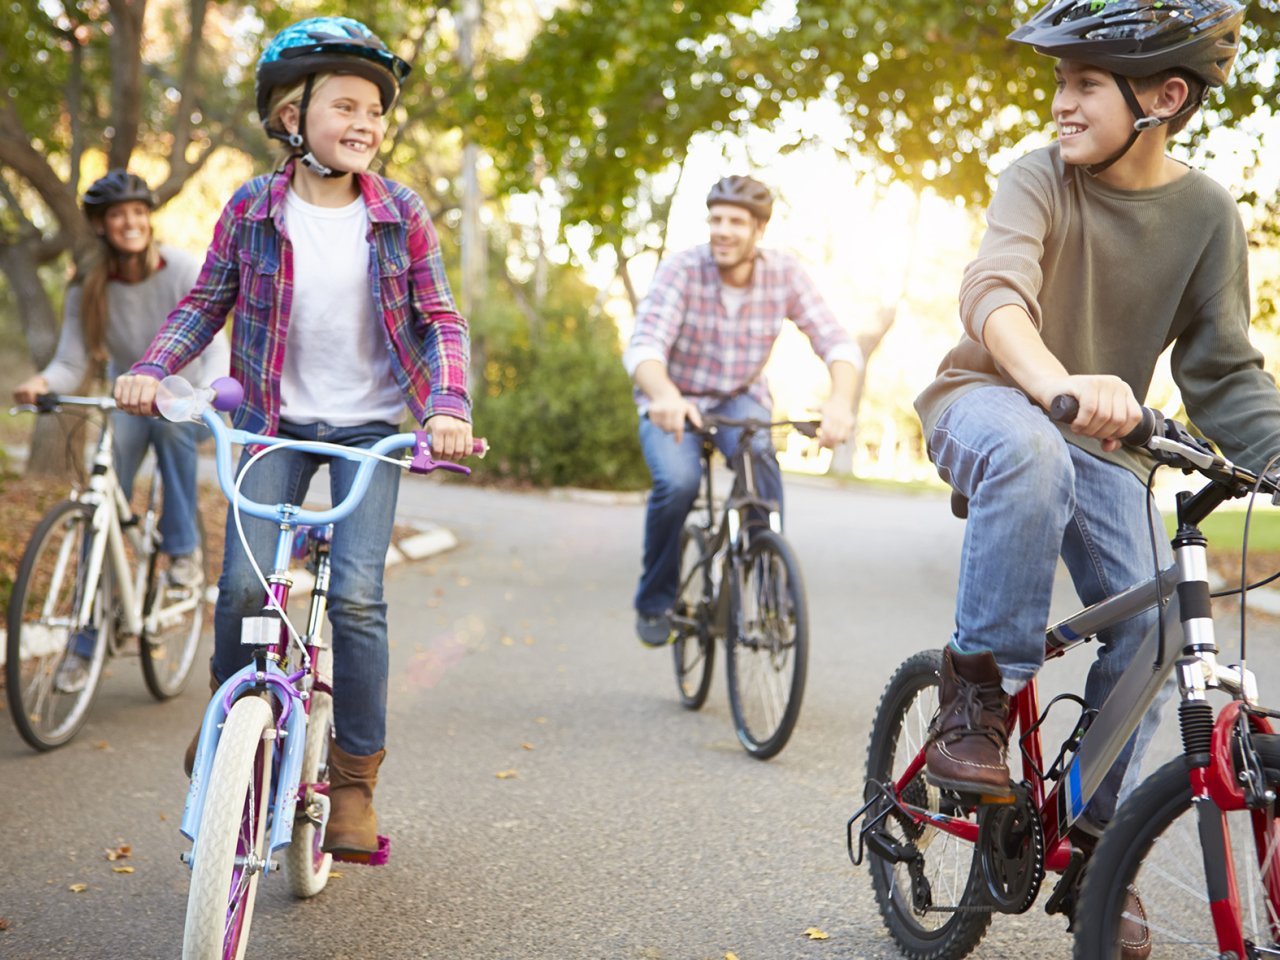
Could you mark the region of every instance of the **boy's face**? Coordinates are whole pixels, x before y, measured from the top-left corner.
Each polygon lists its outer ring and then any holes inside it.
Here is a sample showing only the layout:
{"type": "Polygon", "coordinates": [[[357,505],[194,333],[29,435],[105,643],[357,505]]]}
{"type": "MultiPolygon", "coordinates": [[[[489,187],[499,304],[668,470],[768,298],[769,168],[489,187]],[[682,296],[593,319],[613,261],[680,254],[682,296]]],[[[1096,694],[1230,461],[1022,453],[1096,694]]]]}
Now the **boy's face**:
{"type": "Polygon", "coordinates": [[[1072,165],[1085,166],[1105,161],[1123,146],[1132,132],[1134,117],[1112,74],[1105,70],[1075,61],[1063,59],[1055,66],[1056,92],[1052,102],[1052,112],[1064,161],[1072,165]]]}
{"type": "MultiPolygon", "coordinates": [[[[314,91],[307,109],[305,134],[311,151],[322,164],[338,170],[363,173],[375,157],[385,134],[385,125],[378,86],[365,78],[351,75],[334,75],[314,91]]],[[[297,127],[297,107],[292,105],[280,116],[286,127],[292,133],[297,127]]]]}
{"type": "Polygon", "coordinates": [[[708,208],[708,222],[712,254],[717,267],[722,270],[729,270],[753,258],[758,243],[763,235],[764,227],[747,208],[729,203],[716,203],[708,208]]]}

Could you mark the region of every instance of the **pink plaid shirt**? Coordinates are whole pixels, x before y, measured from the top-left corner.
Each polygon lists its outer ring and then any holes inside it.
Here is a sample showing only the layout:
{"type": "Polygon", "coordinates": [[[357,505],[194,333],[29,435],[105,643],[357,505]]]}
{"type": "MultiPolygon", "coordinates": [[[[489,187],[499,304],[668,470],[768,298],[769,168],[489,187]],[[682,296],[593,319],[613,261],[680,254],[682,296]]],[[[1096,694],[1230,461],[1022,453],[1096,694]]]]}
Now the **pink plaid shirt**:
{"type": "MultiPolygon", "coordinates": [[[[629,375],[644,361],[652,359],[663,362],[673,383],[702,409],[713,405],[726,395],[745,392],[771,410],[773,402],[762,370],[785,319],[790,319],[808,337],[816,353],[829,365],[841,359],[858,366],[861,352],[823,300],[812,281],[792,255],[772,250],[758,249],[751,283],[736,320],[731,321],[721,299],[722,282],[708,243],[668,257],[660,265],[645,298],[639,306],[635,328],[623,360],[629,375]]],[[[649,400],[638,388],[634,396],[642,414],[649,400]]]]}

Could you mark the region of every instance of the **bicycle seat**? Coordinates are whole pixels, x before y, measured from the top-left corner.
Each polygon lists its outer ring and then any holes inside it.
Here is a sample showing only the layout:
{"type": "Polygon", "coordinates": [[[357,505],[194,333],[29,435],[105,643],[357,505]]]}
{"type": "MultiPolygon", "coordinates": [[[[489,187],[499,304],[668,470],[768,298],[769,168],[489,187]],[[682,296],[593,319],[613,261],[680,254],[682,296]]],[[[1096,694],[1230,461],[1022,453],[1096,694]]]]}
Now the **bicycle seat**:
{"type": "Polygon", "coordinates": [[[967,519],[968,513],[968,498],[961,494],[958,490],[952,489],[951,493],[950,502],[951,511],[954,516],[959,519],[967,519]]]}

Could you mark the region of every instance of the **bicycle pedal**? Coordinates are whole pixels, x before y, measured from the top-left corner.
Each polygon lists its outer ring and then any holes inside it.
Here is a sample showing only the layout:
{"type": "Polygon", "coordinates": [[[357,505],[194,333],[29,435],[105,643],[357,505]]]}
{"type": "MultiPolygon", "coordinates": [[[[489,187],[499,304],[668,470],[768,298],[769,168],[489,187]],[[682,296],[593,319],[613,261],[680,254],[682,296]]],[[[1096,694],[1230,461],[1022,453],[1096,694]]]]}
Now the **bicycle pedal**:
{"type": "Polygon", "coordinates": [[[390,842],[388,837],[378,834],[378,850],[366,853],[344,852],[333,853],[334,862],[350,863],[371,866],[382,866],[388,862],[390,842]]]}

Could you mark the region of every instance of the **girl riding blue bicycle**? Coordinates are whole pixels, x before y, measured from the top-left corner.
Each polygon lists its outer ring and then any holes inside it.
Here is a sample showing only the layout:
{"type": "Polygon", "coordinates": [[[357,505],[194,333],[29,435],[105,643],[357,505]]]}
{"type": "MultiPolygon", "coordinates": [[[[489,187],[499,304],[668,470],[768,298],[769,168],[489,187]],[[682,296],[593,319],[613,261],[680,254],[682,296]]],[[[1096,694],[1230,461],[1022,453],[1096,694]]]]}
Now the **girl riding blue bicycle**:
{"type": "MultiPolygon", "coordinates": [[[[319,17],[292,24],[269,42],[256,67],[256,104],[265,132],[286,146],[281,168],[241,185],[222,212],[200,277],[132,371],[117,382],[116,399],[130,413],[151,414],[158,382],[198,355],[232,316],[232,373],[245,387],[245,398],[233,415],[235,427],[266,435],[370,447],[398,430],[405,405],[431,433],[433,453],[451,461],[470,453],[469,333],[451,295],[435,230],[422,201],[411,189],[369,172],[409,66],[362,23],[345,17],[319,17]]],[[[379,848],[372,796],[385,749],[388,648],[382,578],[398,487],[398,470],[383,463],[359,507],[335,527],[331,546],[334,572],[330,589],[335,737],[330,749],[331,807],[323,849],[339,855],[369,855],[379,848]]],[[[216,608],[211,690],[249,661],[250,649],[241,645],[240,621],[259,612],[263,592],[228,515],[227,549],[216,608]]],[[[301,502],[315,471],[328,458],[288,450],[266,458],[246,476],[244,495],[263,502],[301,502]]],[[[270,564],[276,529],[268,520],[245,520],[245,532],[261,567],[270,564]]],[[[337,503],[353,482],[354,464],[330,462],[330,491],[337,503]]],[[[186,769],[191,772],[199,735],[187,750],[186,769]]]]}

